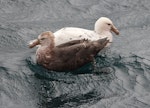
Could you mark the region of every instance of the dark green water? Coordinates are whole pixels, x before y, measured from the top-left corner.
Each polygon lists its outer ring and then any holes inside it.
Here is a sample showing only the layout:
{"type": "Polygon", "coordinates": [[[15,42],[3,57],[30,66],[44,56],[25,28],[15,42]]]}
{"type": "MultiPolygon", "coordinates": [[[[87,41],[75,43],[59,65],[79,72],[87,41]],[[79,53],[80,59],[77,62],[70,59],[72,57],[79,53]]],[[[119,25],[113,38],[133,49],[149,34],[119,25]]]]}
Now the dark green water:
{"type": "Polygon", "coordinates": [[[150,108],[150,34],[150,0],[81,0],[16,0],[0,0],[0,108],[150,108]],[[51,30],[53,32],[63,27],[69,26],[80,27],[88,29],[93,29],[95,21],[99,18],[104,16],[109,17],[120,31],[120,36],[114,36],[114,41],[111,47],[107,50],[105,55],[99,54],[96,60],[96,68],[94,71],[91,64],[89,64],[84,67],[78,72],[71,72],[67,73],[63,72],[60,73],[56,72],[48,71],[39,66],[35,62],[35,53],[36,49],[28,49],[27,44],[29,41],[37,37],[41,32],[51,30]]]}

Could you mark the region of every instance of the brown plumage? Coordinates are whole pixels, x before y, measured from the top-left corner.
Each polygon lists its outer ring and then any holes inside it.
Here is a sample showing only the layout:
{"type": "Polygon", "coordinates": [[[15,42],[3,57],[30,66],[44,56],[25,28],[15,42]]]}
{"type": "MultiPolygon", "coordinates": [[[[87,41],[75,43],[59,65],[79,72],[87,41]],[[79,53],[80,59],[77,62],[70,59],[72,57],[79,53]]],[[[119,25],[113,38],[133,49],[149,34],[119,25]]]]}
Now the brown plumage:
{"type": "Polygon", "coordinates": [[[48,69],[56,71],[65,71],[74,70],[94,60],[94,56],[101,50],[105,47],[108,42],[107,38],[96,40],[98,41],[91,41],[83,39],[84,40],[76,40],[65,43],[58,46],[55,46],[54,40],[54,36],[52,32],[48,31],[49,32],[45,32],[40,35],[39,35],[38,39],[34,40],[29,46],[31,48],[32,48],[37,45],[40,45],[37,50],[36,53],[36,57],[37,63],[43,66],[48,69]]]}

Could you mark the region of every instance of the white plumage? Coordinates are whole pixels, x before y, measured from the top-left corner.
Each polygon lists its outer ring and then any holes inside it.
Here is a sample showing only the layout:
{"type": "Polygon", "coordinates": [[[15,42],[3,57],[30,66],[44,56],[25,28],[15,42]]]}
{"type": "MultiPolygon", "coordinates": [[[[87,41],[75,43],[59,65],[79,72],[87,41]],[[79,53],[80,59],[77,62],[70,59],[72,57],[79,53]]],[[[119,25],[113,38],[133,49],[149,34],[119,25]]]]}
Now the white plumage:
{"type": "MultiPolygon", "coordinates": [[[[113,39],[111,31],[112,31],[118,35],[119,33],[119,32],[110,19],[105,17],[102,17],[100,18],[96,21],[94,30],[89,30],[81,28],[71,27],[66,27],[59,30],[54,33],[55,38],[54,41],[55,39],[55,44],[56,46],[69,41],[74,40],[86,39],[91,40],[98,40],[98,39],[107,37],[111,43],[113,40],[113,39]]],[[[106,45],[108,46],[111,44],[109,43],[106,45]]]]}

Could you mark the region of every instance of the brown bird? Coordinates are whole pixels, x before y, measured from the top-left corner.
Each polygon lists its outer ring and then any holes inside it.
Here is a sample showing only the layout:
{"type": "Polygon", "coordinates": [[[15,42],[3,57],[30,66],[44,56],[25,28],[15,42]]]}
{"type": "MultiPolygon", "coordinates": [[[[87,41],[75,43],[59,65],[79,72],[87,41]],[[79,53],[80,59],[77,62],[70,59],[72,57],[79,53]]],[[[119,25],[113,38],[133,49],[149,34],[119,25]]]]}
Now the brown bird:
{"type": "Polygon", "coordinates": [[[74,70],[88,63],[93,61],[98,52],[104,48],[109,41],[107,38],[105,38],[94,41],[84,40],[86,39],[70,41],[60,45],[56,46],[55,45],[54,38],[55,38],[52,32],[48,31],[47,32],[43,32],[43,33],[39,35],[38,39],[33,40],[29,45],[29,48],[32,48],[38,45],[39,45],[37,50],[36,53],[36,60],[39,65],[41,65],[50,70],[59,71],[67,71],[74,70]]]}

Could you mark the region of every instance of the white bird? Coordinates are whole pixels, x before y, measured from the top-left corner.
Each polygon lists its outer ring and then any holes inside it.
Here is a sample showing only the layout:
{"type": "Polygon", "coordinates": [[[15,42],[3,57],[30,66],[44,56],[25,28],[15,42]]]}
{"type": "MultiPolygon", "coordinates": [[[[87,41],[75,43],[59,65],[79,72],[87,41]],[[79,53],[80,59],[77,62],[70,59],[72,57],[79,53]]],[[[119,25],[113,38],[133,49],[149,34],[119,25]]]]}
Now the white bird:
{"type": "Polygon", "coordinates": [[[113,39],[112,32],[111,34],[112,30],[116,35],[119,35],[119,31],[118,30],[114,25],[112,21],[108,18],[104,17],[99,18],[95,23],[95,26],[94,30],[89,30],[81,28],[71,27],[66,27],[59,30],[54,33],[55,39],[54,37],[55,43],[56,46],[61,44],[64,43],[74,40],[78,40],[85,39],[92,40],[90,41],[97,40],[103,38],[104,38],[108,37],[106,38],[110,41],[109,42],[106,46],[106,47],[110,45],[111,42],[112,44],[113,39]]]}

